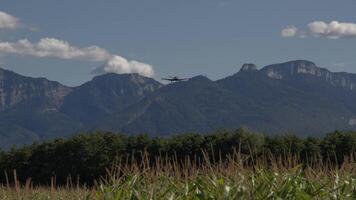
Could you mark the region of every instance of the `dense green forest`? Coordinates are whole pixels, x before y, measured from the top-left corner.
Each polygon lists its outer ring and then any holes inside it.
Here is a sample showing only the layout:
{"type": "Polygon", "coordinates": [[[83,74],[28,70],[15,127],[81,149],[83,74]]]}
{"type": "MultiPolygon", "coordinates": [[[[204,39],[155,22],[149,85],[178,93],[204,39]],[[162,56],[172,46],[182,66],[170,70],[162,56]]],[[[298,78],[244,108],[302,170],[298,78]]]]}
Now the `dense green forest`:
{"type": "Polygon", "coordinates": [[[127,164],[134,163],[139,165],[143,161],[153,166],[158,159],[164,159],[169,162],[183,163],[188,161],[200,166],[208,156],[209,162],[217,162],[221,163],[228,162],[231,155],[240,154],[247,165],[254,165],[254,160],[262,158],[267,162],[287,158],[296,158],[304,165],[311,165],[316,162],[340,166],[347,160],[353,162],[356,144],[356,132],[341,132],[337,131],[329,134],[322,138],[299,138],[293,135],[273,136],[268,136],[252,133],[243,129],[232,131],[219,131],[209,135],[193,134],[185,134],[164,138],[158,137],[152,138],[146,135],[132,136],[110,133],[100,133],[80,134],[68,139],[60,139],[31,145],[0,152],[0,179],[1,183],[11,182],[15,175],[20,182],[25,182],[29,177],[34,184],[50,184],[51,178],[55,177],[56,184],[67,184],[68,180],[91,184],[106,174],[106,169],[110,169],[113,164],[127,164]]]}

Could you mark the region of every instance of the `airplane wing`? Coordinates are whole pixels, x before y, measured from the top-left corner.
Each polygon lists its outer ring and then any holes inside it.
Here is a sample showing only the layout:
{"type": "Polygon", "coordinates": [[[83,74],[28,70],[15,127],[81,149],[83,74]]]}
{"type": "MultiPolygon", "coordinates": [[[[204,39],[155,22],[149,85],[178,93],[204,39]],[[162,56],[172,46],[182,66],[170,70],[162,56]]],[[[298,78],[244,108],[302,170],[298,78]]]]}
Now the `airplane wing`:
{"type": "Polygon", "coordinates": [[[188,78],[162,78],[162,80],[173,81],[171,82],[180,81],[188,80],[188,78]]]}

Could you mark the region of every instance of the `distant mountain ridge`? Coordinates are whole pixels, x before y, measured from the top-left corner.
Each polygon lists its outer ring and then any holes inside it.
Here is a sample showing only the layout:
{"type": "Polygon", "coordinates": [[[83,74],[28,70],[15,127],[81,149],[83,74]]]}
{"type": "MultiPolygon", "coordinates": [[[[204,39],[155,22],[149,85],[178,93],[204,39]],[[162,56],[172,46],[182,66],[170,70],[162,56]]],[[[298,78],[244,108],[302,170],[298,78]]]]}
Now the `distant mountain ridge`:
{"type": "Polygon", "coordinates": [[[38,100],[37,98],[45,99],[48,100],[48,106],[52,106],[54,108],[58,107],[65,96],[69,94],[72,90],[71,88],[54,81],[50,81],[44,78],[34,78],[22,76],[15,73],[11,71],[2,69],[0,67],[0,111],[2,111],[17,105],[24,102],[34,100],[32,101],[38,100]]]}
{"type": "Polygon", "coordinates": [[[145,96],[162,86],[160,83],[150,78],[143,77],[137,74],[125,74],[119,75],[110,73],[100,76],[94,77],[93,80],[86,83],[74,89],[73,92],[66,96],[63,104],[60,109],[62,112],[86,123],[92,123],[98,119],[119,111],[140,100],[145,96]],[[96,116],[93,116],[94,112],[96,116]]]}
{"type": "Polygon", "coordinates": [[[329,71],[328,69],[317,67],[313,62],[301,60],[287,62],[286,63],[270,65],[263,68],[261,71],[265,73],[268,77],[276,79],[284,79],[290,77],[301,75],[309,75],[317,77],[329,82],[334,85],[343,87],[354,91],[356,84],[356,74],[341,72],[334,73],[329,71]]]}
{"type": "Polygon", "coordinates": [[[304,60],[297,60],[265,66],[260,69],[254,64],[244,64],[237,73],[217,81],[213,81],[204,76],[197,76],[186,81],[164,85],[153,79],[134,74],[106,74],[95,77],[90,81],[76,87],[69,87],[48,79],[26,77],[4,69],[0,69],[0,148],[8,148],[12,145],[28,143],[38,140],[44,140],[68,136],[83,131],[103,130],[108,131],[120,131],[130,134],[146,133],[152,135],[167,135],[185,132],[208,132],[222,128],[231,129],[246,127],[252,130],[273,134],[292,132],[301,135],[320,135],[336,129],[356,129],[356,74],[341,72],[336,73],[317,66],[312,62],[304,60]]]}

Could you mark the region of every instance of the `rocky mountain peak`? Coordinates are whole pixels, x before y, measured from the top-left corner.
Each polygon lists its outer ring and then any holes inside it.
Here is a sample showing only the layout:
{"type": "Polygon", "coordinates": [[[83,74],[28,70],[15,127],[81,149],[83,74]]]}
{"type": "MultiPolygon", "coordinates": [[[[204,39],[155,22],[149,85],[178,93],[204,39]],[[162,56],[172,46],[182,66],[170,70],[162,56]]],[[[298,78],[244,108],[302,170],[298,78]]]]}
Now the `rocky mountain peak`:
{"type": "Polygon", "coordinates": [[[310,75],[318,77],[320,77],[326,80],[330,80],[332,75],[332,73],[326,69],[322,68],[316,66],[313,62],[304,60],[296,60],[278,64],[269,65],[263,68],[262,71],[263,72],[269,77],[275,79],[284,79],[284,78],[302,74],[306,75],[310,75]]]}
{"type": "Polygon", "coordinates": [[[199,75],[195,76],[189,79],[191,80],[188,81],[206,81],[211,82],[211,80],[205,76],[203,75],[199,75]]]}
{"type": "Polygon", "coordinates": [[[245,65],[244,63],[240,70],[240,72],[255,71],[257,71],[258,70],[256,65],[251,63],[246,63],[245,65]]]}
{"type": "Polygon", "coordinates": [[[72,88],[62,85],[55,81],[50,81],[44,78],[34,78],[23,76],[9,70],[4,69],[0,69],[0,112],[4,110],[20,104],[25,102],[33,107],[55,109],[61,104],[64,97],[72,91],[72,88]]]}
{"type": "Polygon", "coordinates": [[[93,78],[92,82],[123,82],[121,81],[127,82],[127,81],[132,83],[139,84],[145,84],[149,82],[153,82],[156,84],[160,84],[153,79],[148,77],[142,76],[136,73],[122,74],[111,73],[107,73],[102,75],[96,76],[93,78]]]}
{"type": "Polygon", "coordinates": [[[331,72],[327,69],[316,66],[313,62],[304,60],[298,60],[277,64],[269,65],[264,68],[260,71],[270,78],[275,79],[288,79],[294,77],[302,77],[306,76],[318,78],[318,79],[329,82],[331,85],[341,87],[350,90],[355,90],[356,86],[356,75],[348,73],[342,72],[335,73],[331,72]]]}
{"type": "Polygon", "coordinates": [[[91,123],[98,119],[111,113],[117,112],[137,102],[153,92],[163,85],[151,78],[145,77],[138,74],[124,74],[108,73],[94,77],[91,81],[87,82],[76,88],[72,93],[65,97],[64,102],[60,109],[65,114],[72,116],[76,119],[79,119],[86,123],[91,123]]]}

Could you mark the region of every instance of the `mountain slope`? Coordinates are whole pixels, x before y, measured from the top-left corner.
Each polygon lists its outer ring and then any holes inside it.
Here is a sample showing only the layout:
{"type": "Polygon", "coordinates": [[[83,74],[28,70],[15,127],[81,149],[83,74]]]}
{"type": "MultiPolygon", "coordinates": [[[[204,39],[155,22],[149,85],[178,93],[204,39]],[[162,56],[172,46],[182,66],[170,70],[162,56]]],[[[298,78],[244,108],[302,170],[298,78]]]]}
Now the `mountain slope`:
{"type": "Polygon", "coordinates": [[[297,60],[284,63],[269,65],[259,70],[254,64],[244,64],[239,72],[217,81],[213,81],[203,76],[197,76],[186,81],[164,85],[150,78],[143,77],[137,74],[107,74],[96,77],[80,86],[72,88],[43,78],[35,78],[25,77],[7,70],[0,69],[0,147],[7,148],[14,144],[23,144],[38,140],[43,140],[61,137],[66,137],[79,131],[96,130],[120,131],[129,134],[147,133],[151,135],[166,135],[185,132],[207,132],[222,128],[231,129],[243,127],[269,134],[292,132],[301,135],[320,135],[336,129],[356,129],[356,75],[344,72],[336,73],[320,67],[309,61],[297,60]]]}
{"type": "Polygon", "coordinates": [[[160,87],[162,87],[160,83],[151,78],[143,77],[137,74],[124,74],[120,75],[111,73],[95,77],[94,79],[74,89],[72,93],[65,97],[64,102],[60,109],[61,112],[78,120],[85,124],[90,124],[108,115],[122,110],[132,104],[137,102],[160,87]]]}
{"type": "MultiPolygon", "coordinates": [[[[320,134],[337,129],[354,128],[349,126],[349,121],[353,119],[355,115],[350,109],[344,101],[335,97],[347,96],[350,99],[356,99],[350,91],[342,90],[325,79],[318,76],[303,73],[301,74],[292,73],[288,66],[303,67],[303,64],[299,65],[302,61],[293,61],[293,62],[278,64],[272,66],[268,66],[258,71],[242,71],[230,77],[218,81],[221,86],[229,89],[236,94],[244,94],[252,104],[261,106],[254,112],[263,113],[270,119],[271,123],[264,127],[260,123],[254,124],[248,124],[247,126],[259,131],[274,132],[294,132],[301,135],[320,134]],[[283,74],[283,78],[275,77],[276,73],[272,75],[267,72],[282,70],[287,74],[283,74]]],[[[251,108],[246,107],[246,109],[251,110],[251,108]]]]}
{"type": "Polygon", "coordinates": [[[215,130],[219,128],[238,128],[242,126],[258,131],[269,133],[281,133],[292,132],[302,135],[319,135],[337,129],[354,129],[356,118],[354,105],[355,97],[351,79],[354,75],[345,73],[346,77],[340,77],[340,73],[332,73],[322,68],[317,67],[309,61],[293,61],[265,67],[259,71],[254,64],[245,64],[239,72],[231,76],[214,82],[202,76],[193,78],[186,82],[170,84],[159,89],[151,95],[122,111],[105,118],[93,127],[106,130],[121,130],[130,134],[147,133],[157,135],[163,135],[191,131],[205,132],[215,130]],[[344,84],[347,77],[352,77],[344,84]]]}
{"type": "Polygon", "coordinates": [[[34,78],[22,76],[15,73],[11,71],[2,69],[0,67],[0,111],[3,111],[18,104],[22,103],[27,102],[29,106],[46,107],[55,109],[62,103],[63,97],[70,93],[72,89],[69,87],[64,86],[59,83],[54,81],[50,81],[44,78],[34,78]]]}
{"type": "Polygon", "coordinates": [[[64,86],[57,82],[48,80],[44,78],[34,78],[22,76],[8,70],[0,69],[0,146],[8,147],[14,144],[30,143],[41,138],[53,138],[65,133],[62,132],[71,132],[75,130],[76,123],[59,112],[58,109],[62,103],[64,97],[72,91],[72,88],[64,86]]]}
{"type": "Polygon", "coordinates": [[[165,135],[182,132],[191,131],[206,131],[217,128],[223,127],[222,125],[228,123],[229,118],[224,118],[225,113],[235,112],[240,109],[236,99],[226,90],[220,87],[214,82],[202,76],[198,76],[189,80],[189,81],[166,85],[144,99],[122,111],[110,116],[95,125],[101,129],[110,130],[122,130],[131,133],[145,133],[165,135]]]}
{"type": "Polygon", "coordinates": [[[8,148],[13,144],[19,144],[30,143],[37,140],[44,140],[68,136],[74,134],[75,132],[87,130],[90,124],[97,120],[107,116],[112,113],[120,111],[128,106],[137,102],[153,91],[161,87],[160,83],[150,78],[143,77],[137,74],[107,74],[95,77],[94,79],[80,86],[73,88],[61,85],[57,82],[52,81],[42,78],[33,78],[22,76],[10,71],[1,69],[0,74],[0,147],[8,148]]]}

